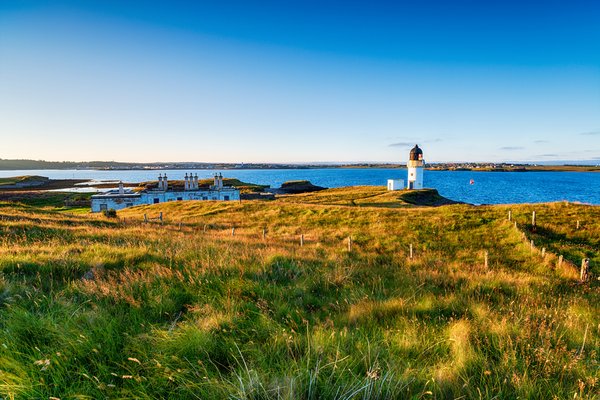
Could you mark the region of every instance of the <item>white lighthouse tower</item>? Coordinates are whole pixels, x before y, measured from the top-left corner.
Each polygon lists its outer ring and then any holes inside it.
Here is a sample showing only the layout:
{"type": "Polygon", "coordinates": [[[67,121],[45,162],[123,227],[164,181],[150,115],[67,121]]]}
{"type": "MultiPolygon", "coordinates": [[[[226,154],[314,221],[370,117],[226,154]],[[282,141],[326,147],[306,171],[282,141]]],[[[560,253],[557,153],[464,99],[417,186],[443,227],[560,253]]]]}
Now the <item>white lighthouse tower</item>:
{"type": "Polygon", "coordinates": [[[416,145],[411,151],[410,150],[408,164],[407,162],[408,172],[407,189],[411,190],[414,189],[423,189],[423,173],[424,167],[423,152],[420,147],[416,145]]]}

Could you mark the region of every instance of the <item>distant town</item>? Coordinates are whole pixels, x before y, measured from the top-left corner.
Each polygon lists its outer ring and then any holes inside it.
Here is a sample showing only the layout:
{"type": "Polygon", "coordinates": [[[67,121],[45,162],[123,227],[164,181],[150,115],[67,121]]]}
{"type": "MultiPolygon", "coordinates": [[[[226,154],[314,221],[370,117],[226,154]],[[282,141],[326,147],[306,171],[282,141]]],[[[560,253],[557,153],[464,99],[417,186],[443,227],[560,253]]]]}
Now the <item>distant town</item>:
{"type": "MultiPolygon", "coordinates": [[[[217,163],[195,162],[172,162],[138,163],[107,161],[76,162],[68,161],[61,162],[38,160],[12,159],[0,159],[0,170],[36,170],[45,169],[68,170],[72,169],[85,170],[158,170],[172,169],[193,170],[264,169],[295,169],[350,168],[406,168],[406,163],[379,163],[375,162],[351,163],[336,163],[332,162],[314,163],[217,163]]],[[[452,162],[427,163],[425,168],[430,170],[514,172],[539,171],[600,171],[600,162],[592,162],[587,163],[577,162],[552,165],[545,163],[526,163],[452,162]]]]}

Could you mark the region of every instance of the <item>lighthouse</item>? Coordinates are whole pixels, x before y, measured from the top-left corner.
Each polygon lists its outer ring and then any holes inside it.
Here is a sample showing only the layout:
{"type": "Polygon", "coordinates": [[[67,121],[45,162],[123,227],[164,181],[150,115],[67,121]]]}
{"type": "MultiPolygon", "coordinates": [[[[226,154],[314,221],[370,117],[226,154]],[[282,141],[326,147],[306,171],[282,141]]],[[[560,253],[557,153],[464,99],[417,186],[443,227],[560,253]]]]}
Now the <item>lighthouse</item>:
{"type": "Polygon", "coordinates": [[[423,189],[423,173],[424,167],[423,152],[421,148],[417,145],[411,149],[409,155],[409,159],[407,164],[408,172],[407,189],[411,190],[414,189],[423,189]]]}

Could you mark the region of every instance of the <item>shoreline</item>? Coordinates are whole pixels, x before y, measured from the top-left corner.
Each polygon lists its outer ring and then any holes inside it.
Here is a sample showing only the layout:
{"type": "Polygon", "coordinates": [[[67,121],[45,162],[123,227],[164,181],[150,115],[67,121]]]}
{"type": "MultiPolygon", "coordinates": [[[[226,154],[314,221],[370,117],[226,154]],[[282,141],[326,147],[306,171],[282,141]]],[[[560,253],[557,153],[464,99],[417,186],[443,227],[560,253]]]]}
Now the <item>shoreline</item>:
{"type": "MultiPolygon", "coordinates": [[[[313,165],[294,166],[280,165],[269,167],[254,166],[252,167],[241,167],[218,165],[208,167],[206,166],[168,166],[153,168],[47,168],[27,168],[23,169],[15,168],[0,168],[0,172],[5,171],[68,171],[72,170],[81,171],[151,171],[178,170],[185,171],[190,170],[237,170],[241,171],[248,170],[304,170],[327,169],[407,169],[406,165],[400,164],[389,164],[371,165],[338,165],[334,166],[322,165],[317,166],[313,165]]],[[[480,167],[459,167],[455,168],[451,167],[425,167],[425,170],[432,171],[465,172],[600,172],[600,166],[585,165],[579,166],[570,165],[560,166],[520,166],[492,168],[480,167]]]]}

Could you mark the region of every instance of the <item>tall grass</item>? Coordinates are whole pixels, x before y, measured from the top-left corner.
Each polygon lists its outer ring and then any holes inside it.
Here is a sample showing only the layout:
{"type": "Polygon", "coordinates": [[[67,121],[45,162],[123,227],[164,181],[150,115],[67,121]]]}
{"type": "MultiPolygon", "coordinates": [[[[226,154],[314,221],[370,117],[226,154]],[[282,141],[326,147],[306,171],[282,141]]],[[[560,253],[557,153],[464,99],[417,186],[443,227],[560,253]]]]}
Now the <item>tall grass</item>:
{"type": "MultiPolygon", "coordinates": [[[[0,205],[0,395],[6,398],[100,398],[365,399],[412,398],[597,398],[599,385],[600,297],[597,280],[583,286],[531,251],[515,227],[505,221],[508,206],[474,207],[464,205],[427,208],[357,206],[362,198],[372,202],[393,203],[386,195],[369,189],[345,189],[347,204],[331,204],[335,191],[288,197],[272,202],[180,202],[122,210],[118,222],[94,215],[73,215],[10,204],[0,205]],[[141,224],[144,213],[155,215],[164,212],[165,224],[141,224]],[[489,252],[489,268],[483,267],[483,250],[489,252]],[[355,243],[349,253],[345,240],[350,236],[355,243]],[[407,257],[410,243],[414,248],[414,258],[407,257]],[[305,246],[300,247],[299,234],[305,234],[305,246]]],[[[585,205],[546,204],[510,206],[522,230],[539,245],[574,262],[583,254],[592,258],[592,273],[598,274],[599,209],[585,205]],[[530,232],[526,225],[533,208],[538,212],[538,230],[530,232]],[[575,231],[574,218],[580,219],[582,228],[575,231]]]]}

